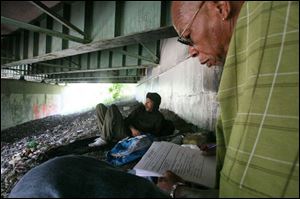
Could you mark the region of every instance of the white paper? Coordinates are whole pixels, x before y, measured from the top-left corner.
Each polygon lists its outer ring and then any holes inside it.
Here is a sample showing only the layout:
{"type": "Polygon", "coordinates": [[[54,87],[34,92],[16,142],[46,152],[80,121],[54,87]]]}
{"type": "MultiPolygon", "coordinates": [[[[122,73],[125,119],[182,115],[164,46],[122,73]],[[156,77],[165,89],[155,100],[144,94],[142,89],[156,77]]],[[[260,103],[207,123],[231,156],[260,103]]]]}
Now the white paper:
{"type": "Polygon", "coordinates": [[[170,170],[174,173],[182,178],[187,181],[192,182],[203,185],[213,188],[215,182],[216,156],[203,156],[200,150],[183,147],[182,146],[167,142],[153,142],[153,143],[141,160],[137,164],[134,168],[136,175],[143,176],[161,176],[166,170],[170,170]]]}

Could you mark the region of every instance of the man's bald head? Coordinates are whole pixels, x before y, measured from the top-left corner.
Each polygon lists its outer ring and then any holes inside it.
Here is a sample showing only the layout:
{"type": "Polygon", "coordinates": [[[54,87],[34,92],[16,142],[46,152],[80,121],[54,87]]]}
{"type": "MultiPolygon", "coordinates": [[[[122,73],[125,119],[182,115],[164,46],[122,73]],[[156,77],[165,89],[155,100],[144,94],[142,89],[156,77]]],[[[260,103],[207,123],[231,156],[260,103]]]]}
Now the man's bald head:
{"type": "Polygon", "coordinates": [[[186,24],[183,22],[185,22],[189,21],[192,17],[192,13],[196,12],[202,1],[173,1],[171,9],[172,15],[172,19],[173,25],[179,36],[182,31],[180,31],[177,27],[181,24],[186,24]]]}
{"type": "Polygon", "coordinates": [[[189,52],[193,57],[198,57],[201,63],[209,66],[216,65],[221,65],[224,63],[229,44],[238,15],[243,3],[244,2],[215,1],[174,1],[172,4],[172,17],[173,25],[180,37],[180,42],[190,45],[189,52]]]}

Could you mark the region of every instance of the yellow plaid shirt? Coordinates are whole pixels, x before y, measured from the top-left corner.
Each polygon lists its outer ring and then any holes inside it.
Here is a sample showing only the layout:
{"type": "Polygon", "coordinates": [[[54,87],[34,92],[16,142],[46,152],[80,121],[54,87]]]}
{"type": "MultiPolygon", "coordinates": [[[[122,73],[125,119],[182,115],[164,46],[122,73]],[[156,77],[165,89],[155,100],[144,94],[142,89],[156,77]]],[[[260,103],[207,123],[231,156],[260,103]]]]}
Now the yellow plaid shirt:
{"type": "Polygon", "coordinates": [[[218,93],[218,98],[220,105],[220,112],[216,130],[218,147],[217,160],[218,164],[220,197],[299,197],[299,2],[270,2],[245,2],[240,13],[230,45],[225,64],[218,93]]]}

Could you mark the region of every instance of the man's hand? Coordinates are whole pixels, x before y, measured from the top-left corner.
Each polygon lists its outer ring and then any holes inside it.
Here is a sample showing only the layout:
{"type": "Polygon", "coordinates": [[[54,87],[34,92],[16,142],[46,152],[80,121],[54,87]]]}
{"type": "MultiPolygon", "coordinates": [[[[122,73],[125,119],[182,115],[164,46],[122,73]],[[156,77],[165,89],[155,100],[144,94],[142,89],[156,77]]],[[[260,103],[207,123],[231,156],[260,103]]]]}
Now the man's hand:
{"type": "Polygon", "coordinates": [[[135,136],[133,137],[141,135],[139,131],[133,127],[130,127],[131,133],[132,131],[132,136],[135,136]]]}
{"type": "Polygon", "coordinates": [[[216,143],[208,143],[206,144],[201,144],[200,147],[201,150],[203,155],[207,156],[211,156],[216,155],[216,147],[217,147],[216,143]]]}
{"type": "Polygon", "coordinates": [[[178,182],[184,183],[184,180],[180,177],[175,174],[171,171],[170,172],[169,170],[165,172],[163,176],[158,178],[157,186],[164,191],[168,193],[172,190],[172,186],[178,182]]]}

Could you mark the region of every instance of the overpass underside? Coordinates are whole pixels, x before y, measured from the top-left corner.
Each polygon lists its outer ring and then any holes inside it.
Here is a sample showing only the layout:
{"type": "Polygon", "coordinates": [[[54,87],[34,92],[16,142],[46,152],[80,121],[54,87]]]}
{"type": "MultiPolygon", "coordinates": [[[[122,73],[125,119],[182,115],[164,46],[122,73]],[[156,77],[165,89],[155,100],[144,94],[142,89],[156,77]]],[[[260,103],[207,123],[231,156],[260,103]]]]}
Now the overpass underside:
{"type": "MultiPolygon", "coordinates": [[[[146,74],[147,68],[157,66],[160,60],[160,39],[175,37],[176,33],[172,26],[170,15],[170,3],[159,1],[126,1],[122,2],[114,1],[86,1],[60,2],[51,8],[39,1],[27,2],[32,8],[43,13],[31,21],[17,20],[18,13],[16,8],[14,15],[2,13],[1,20],[1,26],[16,27],[15,31],[1,35],[1,78],[18,78],[30,81],[39,81],[49,83],[88,82],[119,83],[136,83],[146,74]]],[[[16,2],[7,6],[22,6],[16,2]]],[[[1,2],[1,7],[5,6],[7,2],[1,2]]]]}

